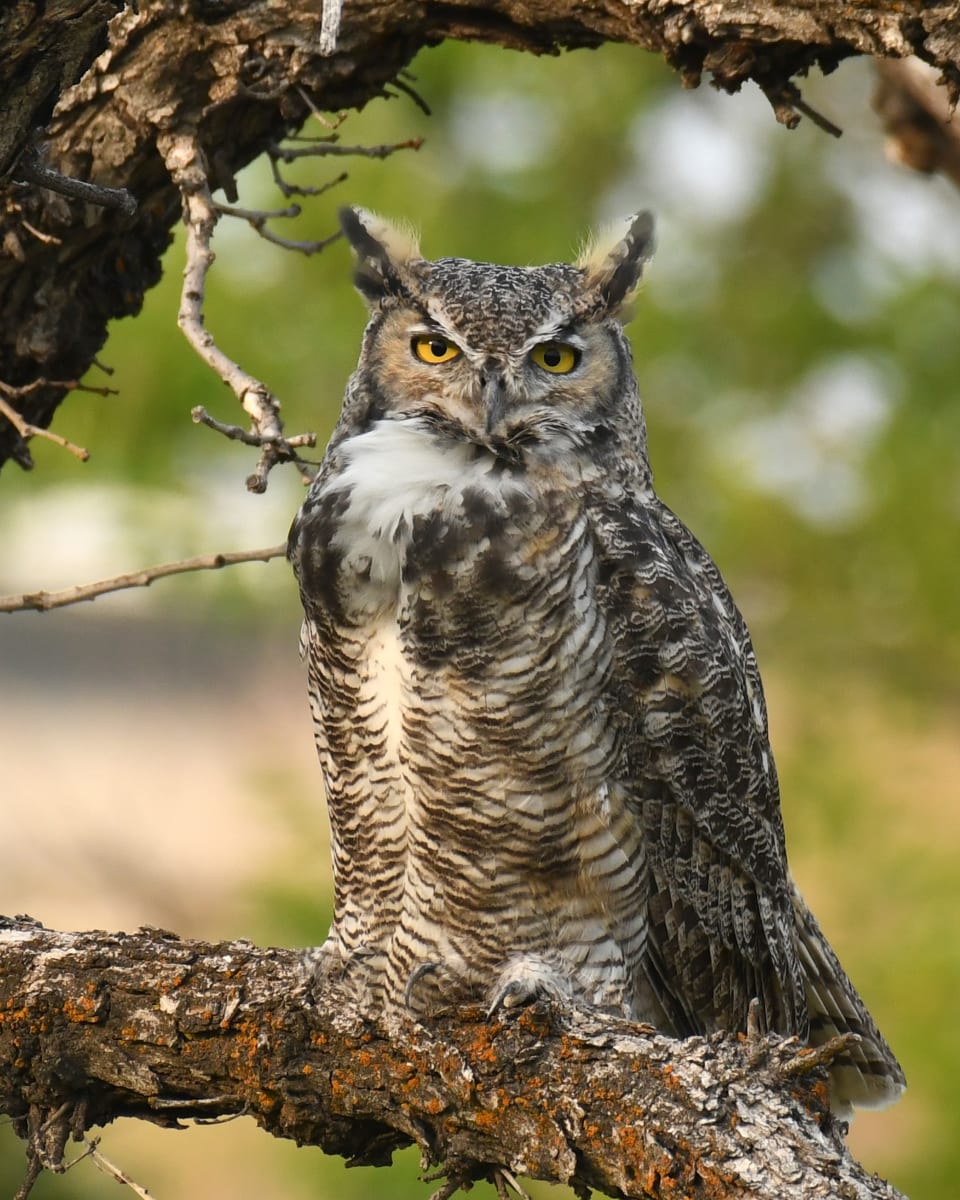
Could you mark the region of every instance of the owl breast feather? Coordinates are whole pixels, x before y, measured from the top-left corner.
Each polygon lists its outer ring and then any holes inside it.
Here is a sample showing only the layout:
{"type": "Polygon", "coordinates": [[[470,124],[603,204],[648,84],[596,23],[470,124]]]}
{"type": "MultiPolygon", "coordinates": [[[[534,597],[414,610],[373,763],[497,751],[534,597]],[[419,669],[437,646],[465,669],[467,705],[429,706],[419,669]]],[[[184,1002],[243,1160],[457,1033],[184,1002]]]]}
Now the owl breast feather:
{"type": "Polygon", "coordinates": [[[505,473],[494,457],[466,443],[442,439],[415,419],[376,421],[369,430],[348,439],[337,448],[338,468],[329,475],[318,496],[318,504],[331,512],[324,531],[328,549],[337,560],[341,598],[347,611],[363,617],[397,601],[401,580],[412,582],[440,564],[455,571],[461,560],[489,548],[488,536],[503,527],[510,515],[530,506],[529,490],[522,479],[505,473]]]}

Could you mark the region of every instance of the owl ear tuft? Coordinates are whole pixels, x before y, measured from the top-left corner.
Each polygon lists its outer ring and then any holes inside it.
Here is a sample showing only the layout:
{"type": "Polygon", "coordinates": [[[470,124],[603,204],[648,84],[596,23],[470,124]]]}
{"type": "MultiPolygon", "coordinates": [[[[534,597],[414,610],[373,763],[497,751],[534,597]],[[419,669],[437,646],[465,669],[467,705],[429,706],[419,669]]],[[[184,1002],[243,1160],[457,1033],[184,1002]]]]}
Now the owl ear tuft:
{"type": "Polygon", "coordinates": [[[342,207],[338,214],[343,233],[353,248],[356,258],[354,284],[370,305],[375,306],[388,296],[405,294],[408,290],[406,282],[407,266],[420,258],[418,242],[413,232],[393,224],[369,210],[358,207],[342,207]]]}
{"type": "Polygon", "coordinates": [[[630,217],[625,228],[621,224],[598,232],[575,264],[585,272],[585,287],[596,295],[597,308],[606,315],[614,316],[627,306],[639,287],[644,265],[652,256],[654,249],[654,216],[648,210],[630,217]]]}

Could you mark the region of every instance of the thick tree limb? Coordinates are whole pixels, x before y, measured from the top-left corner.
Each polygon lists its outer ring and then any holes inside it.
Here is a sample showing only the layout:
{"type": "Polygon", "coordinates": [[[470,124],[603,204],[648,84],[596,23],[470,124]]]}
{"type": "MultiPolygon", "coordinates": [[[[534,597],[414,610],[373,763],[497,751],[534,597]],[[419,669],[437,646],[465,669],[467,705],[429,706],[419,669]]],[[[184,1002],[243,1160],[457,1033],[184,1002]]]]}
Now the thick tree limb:
{"type": "MultiPolygon", "coordinates": [[[[128,8],[111,22],[108,48],[78,85],[67,88],[101,46],[114,0],[66,0],[53,6],[18,0],[0,13],[0,105],[6,115],[0,143],[0,228],[0,377],[12,386],[80,378],[104,340],[109,319],[138,312],[145,292],[160,276],[160,258],[182,206],[158,147],[167,139],[191,137],[208,159],[210,188],[232,188],[236,171],[300,126],[312,108],[327,111],[360,105],[386,89],[419,48],[448,38],[473,39],[538,53],[611,41],[630,42],[661,54],[691,86],[707,71],[717,86],[732,92],[754,78],[770,98],[779,119],[794,124],[804,108],[793,81],[815,65],[826,71],[853,53],[895,58],[914,53],[942,71],[954,91],[960,78],[960,15],[955,4],[913,0],[898,4],[801,3],[634,0],[585,5],[576,0],[491,0],[481,5],[461,0],[358,0],[306,4],[298,0],[241,0],[212,4],[141,0],[139,16],[128,8]],[[16,185],[18,163],[58,96],[60,103],[44,137],[44,165],[63,176],[131,193],[139,205],[135,214],[72,200],[31,182],[16,185]]],[[[27,426],[46,428],[65,391],[52,383],[31,393],[21,415],[27,426]]],[[[31,462],[21,431],[0,418],[0,463],[13,456],[25,466],[31,462]]]]}
{"type": "Polygon", "coordinates": [[[677,1042],[614,1019],[538,1004],[505,1021],[488,1021],[481,1009],[463,1009],[426,1027],[399,1019],[387,1029],[360,1016],[351,998],[329,987],[308,1000],[301,983],[296,952],[258,949],[246,942],[205,945],[152,929],[128,935],[54,933],[22,918],[0,921],[0,1107],[30,1141],[34,1161],[58,1164],[68,1139],[124,1115],[173,1126],[181,1119],[245,1112],[271,1133],[364,1163],[385,1164],[397,1147],[413,1142],[456,1183],[491,1173],[494,1168],[628,1197],[682,1195],[693,1200],[723,1200],[748,1194],[756,1200],[799,1200],[843,1196],[851,1200],[896,1200],[897,1192],[851,1160],[825,1108],[826,1089],[817,1055],[785,1040],[719,1036],[677,1042]]]}

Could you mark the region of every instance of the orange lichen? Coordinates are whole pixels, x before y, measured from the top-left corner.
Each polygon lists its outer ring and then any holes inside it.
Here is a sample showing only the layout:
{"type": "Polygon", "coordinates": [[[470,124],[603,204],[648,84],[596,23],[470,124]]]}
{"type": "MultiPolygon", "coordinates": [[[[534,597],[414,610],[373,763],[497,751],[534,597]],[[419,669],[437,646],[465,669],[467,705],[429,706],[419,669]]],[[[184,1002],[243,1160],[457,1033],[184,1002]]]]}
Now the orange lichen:
{"type": "MultiPolygon", "coordinates": [[[[30,1009],[25,1006],[7,1014],[0,1014],[0,1023],[7,1022],[12,1022],[16,1023],[24,1021],[28,1018],[30,1009]]],[[[8,1003],[7,1008],[11,1009],[13,1005],[12,998],[8,1003]]]]}
{"type": "Polygon", "coordinates": [[[62,1011],[69,1021],[75,1023],[95,1023],[100,1019],[97,1010],[98,1006],[96,1001],[85,997],[66,999],[62,1007],[62,1011]]]}
{"type": "Polygon", "coordinates": [[[642,1136],[634,1125],[623,1125],[618,1131],[618,1141],[621,1148],[631,1154],[643,1153],[644,1148],[642,1136]]]}
{"type": "Polygon", "coordinates": [[[493,1063],[497,1062],[498,1056],[491,1037],[491,1028],[486,1025],[478,1025],[475,1030],[474,1036],[466,1049],[470,1057],[478,1061],[493,1063]]]}

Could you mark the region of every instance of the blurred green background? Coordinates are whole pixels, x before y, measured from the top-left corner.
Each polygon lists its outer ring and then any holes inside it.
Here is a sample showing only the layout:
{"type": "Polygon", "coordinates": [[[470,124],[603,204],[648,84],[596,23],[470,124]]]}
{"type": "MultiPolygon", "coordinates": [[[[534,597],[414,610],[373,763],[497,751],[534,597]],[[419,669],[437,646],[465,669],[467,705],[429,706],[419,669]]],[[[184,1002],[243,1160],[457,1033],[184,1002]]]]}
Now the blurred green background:
{"type": "MultiPolygon", "coordinates": [[[[888,165],[870,103],[871,66],[856,62],[805,86],[804,97],[845,129],[837,142],[806,121],[793,133],[778,127],[760,93],[684,92],[660,60],[623,46],[538,59],[492,48],[448,44],[420,55],[412,67],[431,118],[402,96],[373,103],[339,130],[345,144],[426,139],[387,160],[310,160],[287,169],[288,179],[317,186],[346,168],[350,178],[277,232],[299,239],[329,234],[338,204],[361,203],[418,225],[424,252],[529,264],[570,258],[592,224],[648,206],[658,213],[658,247],[631,331],[659,491],[716,557],[750,623],[765,678],[794,874],[903,1064],[911,1087],[895,1109],[859,1117],[850,1136],[856,1155],[911,1196],[953,1200],[960,1171],[960,867],[960,631],[960,197],[946,184],[888,165]]],[[[0,907],[71,927],[146,922],[200,937],[244,936],[290,946],[322,940],[329,914],[329,876],[319,790],[296,655],[297,597],[284,563],[166,582],[74,612],[4,617],[0,630],[0,727],[22,768],[4,805],[17,830],[0,852],[0,907]]],[[[116,324],[103,354],[119,396],[74,395],[59,413],[55,429],[93,452],[87,466],[37,440],[31,476],[7,466],[0,481],[0,591],[60,587],[173,557],[281,542],[303,491],[293,472],[276,471],[263,498],[243,489],[255,453],[190,423],[193,404],[230,423],[242,419],[229,394],[186,348],[175,325],[183,240],[178,238],[140,318],[116,324]]],[[[342,241],[313,259],[282,251],[236,220],[221,222],[206,319],[222,347],[281,396],[288,431],[330,434],[365,319],[342,241]]],[[[427,1197],[411,1151],[391,1171],[345,1171],[341,1162],[273,1141],[243,1121],[176,1135],[126,1123],[105,1132],[102,1150],[157,1197],[427,1197]]],[[[65,1177],[41,1179],[36,1198],[113,1196],[117,1186],[84,1162],[65,1177]]],[[[283,207],[263,162],[242,175],[240,204],[283,207]]],[[[0,1129],[0,1196],[15,1192],[25,1160],[9,1129],[0,1129]]]]}

